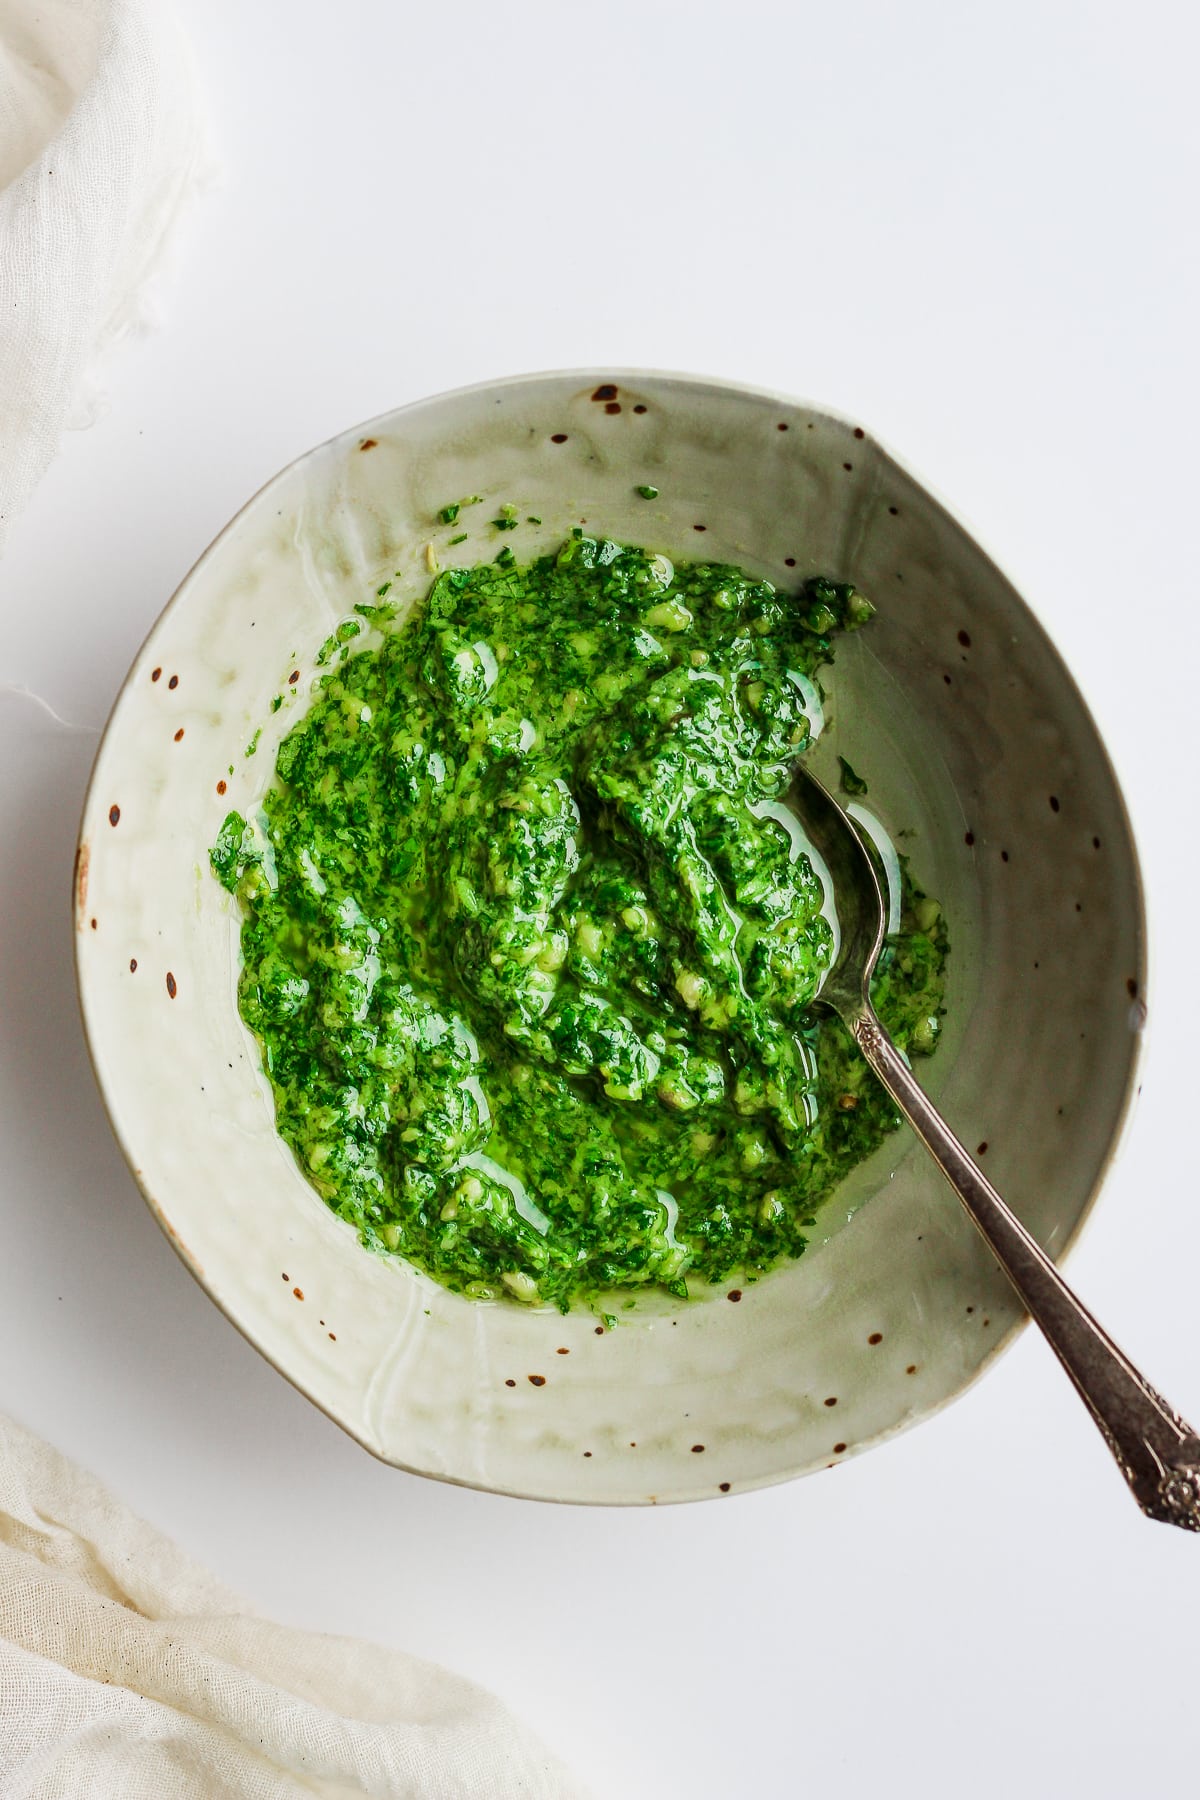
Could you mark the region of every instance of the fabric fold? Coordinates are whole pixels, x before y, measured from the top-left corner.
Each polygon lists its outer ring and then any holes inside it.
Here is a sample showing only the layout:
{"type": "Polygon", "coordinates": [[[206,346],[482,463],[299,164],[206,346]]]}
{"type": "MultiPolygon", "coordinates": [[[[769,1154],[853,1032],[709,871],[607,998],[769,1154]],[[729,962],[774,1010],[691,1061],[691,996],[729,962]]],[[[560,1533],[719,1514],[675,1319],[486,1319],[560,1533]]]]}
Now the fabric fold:
{"type": "Polygon", "coordinates": [[[81,422],[81,395],[99,357],[139,319],[147,279],[156,267],[182,203],[195,185],[202,160],[202,137],[192,58],[171,9],[155,0],[43,0],[36,8],[20,0],[0,0],[0,340],[0,538],[48,466],[68,425],[81,422]]]}
{"type": "Polygon", "coordinates": [[[283,1800],[304,1794],[344,1800],[585,1800],[585,1791],[500,1701],[474,1684],[422,1660],[355,1640],[309,1633],[263,1619],[154,1528],[137,1519],[102,1484],[9,1419],[0,1418],[0,1786],[6,1800],[168,1800],[283,1800]]]}

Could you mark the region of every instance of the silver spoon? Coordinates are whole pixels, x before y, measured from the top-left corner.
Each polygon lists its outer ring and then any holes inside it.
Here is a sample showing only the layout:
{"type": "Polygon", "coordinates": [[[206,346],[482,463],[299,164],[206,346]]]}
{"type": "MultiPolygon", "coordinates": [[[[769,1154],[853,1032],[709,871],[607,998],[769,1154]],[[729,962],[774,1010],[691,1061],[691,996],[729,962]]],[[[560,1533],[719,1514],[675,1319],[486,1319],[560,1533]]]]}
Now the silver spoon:
{"type": "Polygon", "coordinates": [[[1073,1293],[1055,1267],[998,1194],[921,1089],[872,1008],[868,987],[884,942],[886,909],[873,863],[852,821],[820,782],[802,765],[797,767],[788,799],[830,871],[841,930],[840,948],[816,1002],[840,1016],[870,1066],[940,1168],[1063,1365],[1106,1440],[1141,1509],[1148,1517],[1200,1532],[1200,1437],[1150,1386],[1073,1293]]]}

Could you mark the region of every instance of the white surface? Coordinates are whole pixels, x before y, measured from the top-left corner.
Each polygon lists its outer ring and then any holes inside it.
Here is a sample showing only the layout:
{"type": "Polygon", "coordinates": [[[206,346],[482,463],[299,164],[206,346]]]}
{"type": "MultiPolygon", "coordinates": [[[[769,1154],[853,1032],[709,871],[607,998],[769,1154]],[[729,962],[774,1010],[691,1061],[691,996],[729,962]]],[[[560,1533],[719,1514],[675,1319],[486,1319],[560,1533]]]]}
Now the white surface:
{"type": "MultiPolygon", "coordinates": [[[[290,7],[186,3],[229,179],[191,226],[165,330],[122,360],[109,418],[69,443],[22,518],[0,570],[0,681],[29,685],[66,718],[97,726],[143,634],[188,564],[251,489],[299,449],[384,405],[489,374],[607,359],[728,374],[810,395],[858,413],[955,500],[1021,581],[1086,688],[1121,769],[1145,860],[1158,973],[1144,1096],[1126,1153],[1070,1270],[1099,1313],[1183,1410],[1200,1416],[1190,999],[1164,977],[1193,958],[1196,613],[1192,549],[1197,405],[1194,68],[1200,33],[1180,6],[958,6],[489,8],[290,7]]],[[[370,1635],[446,1662],[496,1688],[593,1781],[601,1800],[756,1795],[1096,1796],[1192,1789],[1197,1544],[1140,1519],[1050,1355],[1028,1335],[974,1393],[935,1421],[834,1474],[721,1504],[637,1514],[557,1510],[430,1485],[372,1463],[234,1335],[177,1262],[140,1199],[108,1134],[80,1042],[69,970],[68,860],[91,741],[54,735],[36,706],[11,697],[0,711],[0,1132],[6,1251],[0,1265],[0,1404],[97,1470],[148,1517],[285,1622],[370,1635]]]]}

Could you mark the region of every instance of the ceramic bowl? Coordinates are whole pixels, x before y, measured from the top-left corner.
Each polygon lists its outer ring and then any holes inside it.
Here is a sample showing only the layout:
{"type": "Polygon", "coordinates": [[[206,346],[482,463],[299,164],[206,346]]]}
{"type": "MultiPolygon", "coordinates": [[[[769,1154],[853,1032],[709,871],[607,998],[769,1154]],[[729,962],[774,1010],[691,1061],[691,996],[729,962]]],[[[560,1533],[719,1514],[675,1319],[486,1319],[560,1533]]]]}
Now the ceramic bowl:
{"type": "Polygon", "coordinates": [[[727,1285],[690,1304],[641,1304],[606,1331],[586,1309],[561,1315],[463,1300],[395,1260],[371,1256],[308,1186],[274,1129],[271,1093],[234,1001],[239,929],[233,901],[209,874],[206,854],[228,809],[255,811],[330,630],[387,578],[401,599],[427,591],[429,543],[444,566],[494,557],[497,503],[540,518],[506,540],[522,555],[556,544],[577,523],[672,555],[733,560],[785,587],[816,571],[855,581],[878,606],[871,628],[839,644],[818,767],[840,752],[869,775],[872,805],[947,911],[952,937],[945,1040],[924,1071],[939,1103],[1037,1238],[1056,1256],[1070,1243],[1103,1178],[1134,1088],[1145,937],[1135,853],[1118,786],[1096,729],[1066,668],[1024,601],[950,511],[860,425],[793,400],[702,379],[603,370],[504,380],[408,406],[318,447],[267,484],[198,561],[139,652],[101,744],[81,826],[76,888],[78,972],[87,1036],[114,1129],[149,1204],[197,1280],[276,1367],[375,1455],[408,1470],[513,1494],[582,1502],[633,1503],[713,1497],[822,1468],[919,1419],[965,1388],[1020,1320],[1019,1305],[929,1160],[900,1132],[857,1171],[824,1210],[825,1241],[757,1284],[727,1285]],[[469,492],[487,500],[444,528],[437,509],[469,492]],[[298,695],[272,715],[273,695],[298,695]]]}

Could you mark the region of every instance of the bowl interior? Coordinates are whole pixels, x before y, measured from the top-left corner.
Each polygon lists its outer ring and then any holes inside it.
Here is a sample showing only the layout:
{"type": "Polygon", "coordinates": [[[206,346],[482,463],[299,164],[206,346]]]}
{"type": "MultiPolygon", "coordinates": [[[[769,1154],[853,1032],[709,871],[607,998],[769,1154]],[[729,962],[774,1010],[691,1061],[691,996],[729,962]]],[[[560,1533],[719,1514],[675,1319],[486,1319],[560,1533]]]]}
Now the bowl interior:
{"type": "Polygon", "coordinates": [[[82,824],[76,896],[79,985],[96,1070],[120,1141],[152,1208],[211,1297],[286,1375],[375,1454],[412,1470],[519,1494],[580,1501],[633,1502],[709,1496],[818,1468],[921,1416],[967,1384],[1020,1316],[1010,1291],[933,1168],[903,1133],[858,1169],[824,1213],[825,1242],[766,1280],[686,1305],[640,1304],[607,1331],[585,1310],[567,1316],[465,1302],[397,1261],[371,1257],[313,1193],[274,1131],[270,1090],[235,1005],[238,924],[233,903],[207,872],[207,849],[231,806],[252,813],[270,779],[276,746],[305,705],[320,644],[385,579],[403,605],[428,590],[430,545],[443,566],[553,546],[575,525],[685,557],[733,560],[785,586],[819,570],[858,583],[879,609],[869,629],[838,646],[818,767],[842,753],[869,778],[869,802],[948,915],[952,945],[945,1044],[926,1072],[940,1105],[1033,1232],[1055,1253],[1067,1244],[1098,1186],[1131,1090],[1141,1012],[1143,933],[1135,855],[1119,791],[1091,720],[1055,650],[1005,577],[950,514],[868,435],[847,421],[774,396],[682,377],[610,374],[529,377],[420,403],[335,439],[287,469],[250,503],[193,569],[140,652],[102,742],[82,824]],[[500,541],[487,523],[506,501],[541,520],[500,541]],[[436,521],[443,504],[479,494],[452,527],[436,521]]]}

